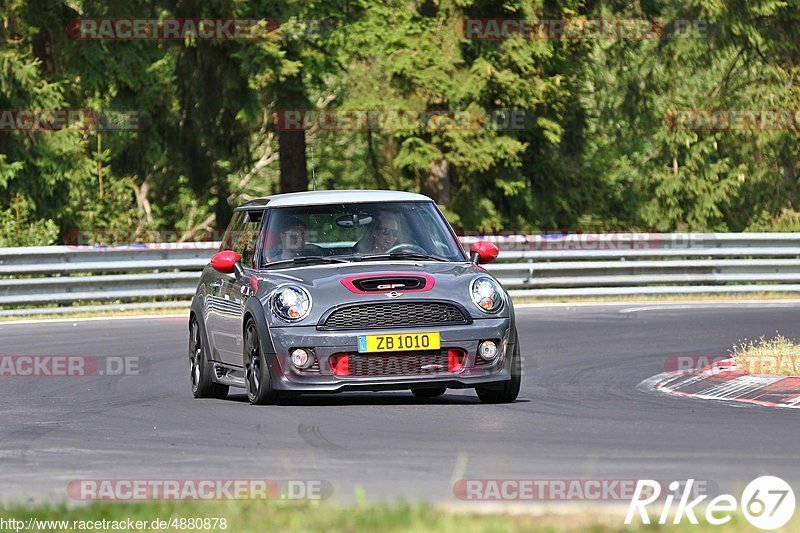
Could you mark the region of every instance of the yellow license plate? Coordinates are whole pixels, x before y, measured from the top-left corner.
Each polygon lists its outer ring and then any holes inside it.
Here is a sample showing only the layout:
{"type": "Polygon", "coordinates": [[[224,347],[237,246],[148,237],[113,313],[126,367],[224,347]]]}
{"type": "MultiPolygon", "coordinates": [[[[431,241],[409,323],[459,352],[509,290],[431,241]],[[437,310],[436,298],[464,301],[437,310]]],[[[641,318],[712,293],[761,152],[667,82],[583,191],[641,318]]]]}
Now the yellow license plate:
{"type": "Polygon", "coordinates": [[[386,334],[358,336],[359,353],[388,352],[426,350],[438,350],[440,347],[440,336],[439,332],[423,332],[419,333],[386,334]]]}

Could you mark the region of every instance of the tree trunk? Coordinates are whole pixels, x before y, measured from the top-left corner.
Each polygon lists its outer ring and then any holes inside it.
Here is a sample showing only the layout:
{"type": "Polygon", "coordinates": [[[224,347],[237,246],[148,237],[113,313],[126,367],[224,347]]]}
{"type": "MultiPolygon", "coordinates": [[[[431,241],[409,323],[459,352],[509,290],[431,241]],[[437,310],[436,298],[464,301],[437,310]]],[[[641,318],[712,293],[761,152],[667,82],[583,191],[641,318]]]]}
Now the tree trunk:
{"type": "Polygon", "coordinates": [[[217,184],[215,209],[214,210],[216,223],[218,228],[225,228],[232,217],[233,209],[228,202],[228,197],[231,191],[228,183],[226,179],[220,179],[217,184]]]}
{"type": "Polygon", "coordinates": [[[422,193],[432,198],[438,205],[447,205],[450,200],[450,190],[449,163],[445,158],[431,163],[429,167],[429,171],[427,175],[423,177],[422,186],[422,193]]]}
{"type": "Polygon", "coordinates": [[[280,171],[280,192],[284,193],[289,192],[307,191],[309,183],[307,168],[306,147],[305,130],[297,131],[280,131],[278,135],[280,171]]]}
{"type": "Polygon", "coordinates": [[[374,144],[374,138],[373,131],[368,128],[366,132],[367,136],[368,160],[369,158],[370,167],[376,184],[378,189],[386,189],[387,187],[386,181],[381,173],[374,144]]]}
{"type": "MultiPolygon", "coordinates": [[[[281,130],[278,134],[280,181],[280,192],[288,192],[307,191],[309,184],[306,151],[306,133],[304,129],[293,131],[281,130]]],[[[303,81],[302,70],[280,82],[277,88],[277,101],[278,109],[284,111],[290,110],[305,111],[311,107],[303,81]]],[[[302,58],[296,43],[288,43],[286,49],[286,60],[298,61],[302,58]]]]}

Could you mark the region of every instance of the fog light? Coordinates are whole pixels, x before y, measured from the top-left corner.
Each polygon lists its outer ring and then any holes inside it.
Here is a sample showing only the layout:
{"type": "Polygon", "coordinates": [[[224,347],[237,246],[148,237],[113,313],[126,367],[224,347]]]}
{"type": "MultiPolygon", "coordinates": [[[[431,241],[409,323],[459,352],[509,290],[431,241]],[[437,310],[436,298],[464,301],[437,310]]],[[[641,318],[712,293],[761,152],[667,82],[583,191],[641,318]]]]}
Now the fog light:
{"type": "Polygon", "coordinates": [[[301,348],[297,348],[291,351],[291,361],[293,365],[299,369],[306,369],[310,367],[313,363],[313,357],[312,353],[308,350],[301,348]]]}
{"type": "Polygon", "coordinates": [[[491,340],[487,340],[480,343],[479,347],[478,352],[481,358],[487,361],[491,361],[495,359],[498,353],[498,349],[497,344],[491,340]]]}

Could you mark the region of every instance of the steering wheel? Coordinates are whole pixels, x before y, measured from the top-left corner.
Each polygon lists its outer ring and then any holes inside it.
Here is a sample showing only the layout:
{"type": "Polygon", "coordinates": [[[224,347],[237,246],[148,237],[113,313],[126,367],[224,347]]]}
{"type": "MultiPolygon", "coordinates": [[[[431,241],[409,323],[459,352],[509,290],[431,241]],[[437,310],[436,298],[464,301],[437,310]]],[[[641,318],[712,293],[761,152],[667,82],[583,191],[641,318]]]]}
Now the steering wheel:
{"type": "Polygon", "coordinates": [[[315,254],[322,256],[329,255],[328,251],[324,248],[318,245],[310,243],[305,243],[303,249],[306,254],[312,251],[314,255],[315,254]]]}
{"type": "Polygon", "coordinates": [[[400,243],[402,244],[397,244],[388,249],[386,253],[390,254],[395,253],[405,252],[418,253],[427,255],[429,253],[423,248],[415,244],[407,243],[400,243]]]}

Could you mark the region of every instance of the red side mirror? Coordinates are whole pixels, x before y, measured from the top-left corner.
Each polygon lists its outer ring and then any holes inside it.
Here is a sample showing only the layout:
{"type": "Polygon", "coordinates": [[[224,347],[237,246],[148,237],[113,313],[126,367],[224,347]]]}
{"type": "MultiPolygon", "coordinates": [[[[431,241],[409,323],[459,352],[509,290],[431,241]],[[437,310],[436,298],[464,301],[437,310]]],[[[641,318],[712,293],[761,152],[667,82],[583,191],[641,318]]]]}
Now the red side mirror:
{"type": "Polygon", "coordinates": [[[238,253],[230,250],[225,250],[214,255],[211,260],[211,266],[220,273],[228,274],[233,273],[235,264],[241,260],[241,258],[238,253]]]}
{"type": "Polygon", "coordinates": [[[472,245],[470,249],[471,255],[477,254],[478,260],[478,264],[490,263],[496,259],[499,253],[498,247],[493,243],[486,241],[478,241],[472,245]]]}

